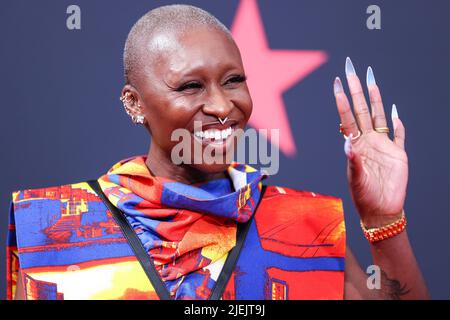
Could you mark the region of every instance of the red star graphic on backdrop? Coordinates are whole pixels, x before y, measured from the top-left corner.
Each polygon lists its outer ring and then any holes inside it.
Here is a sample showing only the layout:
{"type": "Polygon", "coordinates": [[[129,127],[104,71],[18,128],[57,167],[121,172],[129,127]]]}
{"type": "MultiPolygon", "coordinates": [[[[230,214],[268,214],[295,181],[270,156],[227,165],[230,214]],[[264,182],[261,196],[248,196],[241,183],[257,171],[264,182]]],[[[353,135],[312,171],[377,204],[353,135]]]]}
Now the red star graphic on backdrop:
{"type": "MultiPolygon", "coordinates": [[[[249,121],[250,125],[257,129],[272,129],[279,129],[279,148],[286,156],[293,156],[297,151],[282,96],[283,92],[305,77],[327,61],[327,54],[323,51],[301,50],[270,50],[256,0],[241,0],[231,30],[241,52],[248,80],[248,84],[254,104],[253,114],[249,121]]],[[[296,35],[295,29],[291,34],[296,35]]]]}

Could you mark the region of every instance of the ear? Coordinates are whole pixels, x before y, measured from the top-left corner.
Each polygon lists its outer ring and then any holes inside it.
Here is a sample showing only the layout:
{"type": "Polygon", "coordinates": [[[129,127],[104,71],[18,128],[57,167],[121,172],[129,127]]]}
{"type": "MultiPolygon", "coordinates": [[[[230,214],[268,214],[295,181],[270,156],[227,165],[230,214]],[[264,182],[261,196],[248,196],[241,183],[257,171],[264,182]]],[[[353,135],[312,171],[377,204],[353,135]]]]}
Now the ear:
{"type": "Polygon", "coordinates": [[[140,101],[140,96],[138,92],[132,85],[128,84],[126,84],[122,89],[120,99],[124,105],[125,106],[131,108],[136,107],[141,104],[140,101]]]}
{"type": "Polygon", "coordinates": [[[122,94],[120,98],[127,114],[132,117],[133,121],[139,117],[144,117],[142,109],[142,102],[139,94],[137,90],[130,84],[126,84],[122,89],[122,94]]]}

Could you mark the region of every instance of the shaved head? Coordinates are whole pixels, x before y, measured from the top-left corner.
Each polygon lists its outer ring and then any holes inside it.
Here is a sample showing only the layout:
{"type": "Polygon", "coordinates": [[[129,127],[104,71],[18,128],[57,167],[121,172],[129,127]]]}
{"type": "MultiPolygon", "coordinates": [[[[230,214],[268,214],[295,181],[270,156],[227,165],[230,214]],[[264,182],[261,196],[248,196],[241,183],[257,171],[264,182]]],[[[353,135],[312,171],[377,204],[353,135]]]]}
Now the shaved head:
{"type": "Polygon", "coordinates": [[[182,35],[187,32],[191,32],[195,27],[209,27],[223,32],[232,40],[231,33],[219,20],[209,13],[199,8],[188,5],[170,5],[159,7],[148,12],[137,21],[129,32],[125,45],[123,58],[124,66],[124,74],[126,84],[133,84],[140,71],[145,67],[145,63],[154,62],[156,58],[166,47],[170,46],[170,37],[182,35]]]}

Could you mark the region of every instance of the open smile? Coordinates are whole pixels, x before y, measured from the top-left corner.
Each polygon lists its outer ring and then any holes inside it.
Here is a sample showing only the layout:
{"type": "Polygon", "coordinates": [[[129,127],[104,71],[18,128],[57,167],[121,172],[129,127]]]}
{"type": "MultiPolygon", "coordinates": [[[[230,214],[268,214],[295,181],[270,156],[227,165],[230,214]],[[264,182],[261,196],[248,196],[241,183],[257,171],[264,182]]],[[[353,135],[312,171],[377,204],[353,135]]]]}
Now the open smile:
{"type": "Polygon", "coordinates": [[[234,134],[238,126],[237,122],[230,123],[232,122],[221,125],[209,126],[202,127],[202,130],[197,130],[193,132],[194,138],[203,145],[203,147],[209,146],[209,148],[213,147],[215,149],[224,151],[230,147],[233,141],[234,134]]]}
{"type": "Polygon", "coordinates": [[[194,132],[194,136],[200,139],[205,142],[209,142],[222,143],[230,136],[231,136],[234,131],[233,127],[231,126],[227,128],[222,130],[214,129],[209,129],[202,131],[198,131],[194,132]]]}

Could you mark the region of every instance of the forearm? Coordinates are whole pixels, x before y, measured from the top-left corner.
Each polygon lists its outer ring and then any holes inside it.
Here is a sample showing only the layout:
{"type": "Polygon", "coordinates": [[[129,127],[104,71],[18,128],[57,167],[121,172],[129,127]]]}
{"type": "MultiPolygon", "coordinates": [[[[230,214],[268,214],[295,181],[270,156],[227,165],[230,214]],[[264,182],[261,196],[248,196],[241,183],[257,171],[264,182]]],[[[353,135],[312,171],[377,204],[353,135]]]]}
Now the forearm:
{"type": "Polygon", "coordinates": [[[378,292],[381,299],[429,299],[429,294],[424,280],[411,247],[406,230],[396,236],[388,239],[371,244],[371,250],[374,264],[380,268],[381,283],[381,287],[378,292]]]}

